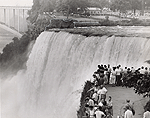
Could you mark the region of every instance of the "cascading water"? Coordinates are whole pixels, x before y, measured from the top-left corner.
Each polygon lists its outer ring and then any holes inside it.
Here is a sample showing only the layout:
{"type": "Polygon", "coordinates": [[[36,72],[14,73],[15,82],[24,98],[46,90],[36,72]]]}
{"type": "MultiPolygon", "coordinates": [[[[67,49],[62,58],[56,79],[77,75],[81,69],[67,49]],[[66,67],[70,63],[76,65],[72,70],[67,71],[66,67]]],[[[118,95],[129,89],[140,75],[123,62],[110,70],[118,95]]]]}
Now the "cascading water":
{"type": "Polygon", "coordinates": [[[141,67],[142,65],[146,65],[145,61],[150,59],[150,40],[146,38],[136,37],[114,37],[116,36],[109,37],[105,36],[101,37],[86,37],[81,35],[73,34],[62,32],[57,33],[53,32],[47,32],[45,31],[38,37],[34,45],[26,65],[28,69],[19,71],[17,75],[13,78],[2,81],[1,84],[2,89],[1,92],[1,117],[4,118],[68,118],[77,118],[76,114],[79,107],[80,100],[80,96],[84,82],[92,77],[93,72],[97,69],[97,65],[102,63],[105,64],[109,64],[113,66],[120,64],[123,66],[128,66],[141,67]]]}

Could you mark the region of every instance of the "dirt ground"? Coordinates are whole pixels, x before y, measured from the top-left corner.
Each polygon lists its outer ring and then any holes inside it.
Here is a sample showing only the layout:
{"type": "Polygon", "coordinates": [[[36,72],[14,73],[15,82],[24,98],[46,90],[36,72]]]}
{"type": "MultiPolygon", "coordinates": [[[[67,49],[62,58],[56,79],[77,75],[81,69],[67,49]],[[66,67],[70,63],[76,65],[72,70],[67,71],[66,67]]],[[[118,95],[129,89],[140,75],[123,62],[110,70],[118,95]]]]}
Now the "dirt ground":
{"type": "Polygon", "coordinates": [[[107,99],[110,94],[112,96],[113,106],[113,113],[114,118],[118,118],[116,117],[121,115],[119,114],[122,114],[122,110],[123,112],[122,107],[124,106],[126,99],[130,99],[131,103],[133,103],[133,106],[135,110],[135,114],[134,118],[142,118],[144,110],[143,108],[146,103],[149,99],[147,98],[143,98],[141,94],[140,97],[137,93],[136,95],[133,89],[134,88],[118,87],[113,87],[110,85],[105,87],[108,89],[107,97],[107,99]]]}

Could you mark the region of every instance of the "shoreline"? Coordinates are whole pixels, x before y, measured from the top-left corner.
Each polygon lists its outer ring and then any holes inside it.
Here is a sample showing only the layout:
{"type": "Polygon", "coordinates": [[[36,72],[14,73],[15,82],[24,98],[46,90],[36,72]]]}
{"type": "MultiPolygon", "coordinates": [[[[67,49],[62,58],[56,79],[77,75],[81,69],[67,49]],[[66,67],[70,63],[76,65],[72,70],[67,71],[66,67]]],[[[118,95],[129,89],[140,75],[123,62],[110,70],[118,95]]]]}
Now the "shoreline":
{"type": "Polygon", "coordinates": [[[63,32],[68,32],[74,34],[80,34],[88,37],[89,36],[110,36],[115,35],[117,37],[135,37],[150,38],[150,26],[100,26],[96,27],[84,27],[68,28],[60,29],[56,28],[50,29],[45,31],[51,31],[58,32],[62,31],[63,32]]]}

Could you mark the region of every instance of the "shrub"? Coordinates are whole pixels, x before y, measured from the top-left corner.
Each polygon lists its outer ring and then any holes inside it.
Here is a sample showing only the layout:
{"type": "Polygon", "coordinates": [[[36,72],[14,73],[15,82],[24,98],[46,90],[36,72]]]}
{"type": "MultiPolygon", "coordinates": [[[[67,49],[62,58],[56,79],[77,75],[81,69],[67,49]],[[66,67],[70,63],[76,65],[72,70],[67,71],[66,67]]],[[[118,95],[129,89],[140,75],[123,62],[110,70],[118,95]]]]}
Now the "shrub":
{"type": "Polygon", "coordinates": [[[102,25],[100,26],[116,26],[117,25],[115,21],[106,20],[102,20],[98,22],[102,25]]]}
{"type": "Polygon", "coordinates": [[[102,25],[98,22],[76,22],[75,25],[75,27],[86,27],[95,26],[99,26],[102,25]]]}

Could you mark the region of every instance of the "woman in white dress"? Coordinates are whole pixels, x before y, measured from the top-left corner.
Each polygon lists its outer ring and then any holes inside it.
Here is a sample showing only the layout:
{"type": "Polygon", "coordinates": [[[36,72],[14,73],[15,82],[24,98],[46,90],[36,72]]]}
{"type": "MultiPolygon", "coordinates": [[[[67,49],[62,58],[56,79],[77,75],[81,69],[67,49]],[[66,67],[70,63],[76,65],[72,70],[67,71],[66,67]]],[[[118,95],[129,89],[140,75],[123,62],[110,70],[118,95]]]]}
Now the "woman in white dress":
{"type": "Polygon", "coordinates": [[[113,67],[113,70],[111,71],[110,78],[110,84],[115,84],[116,80],[116,70],[115,72],[116,67],[113,67]]]}

